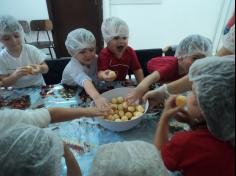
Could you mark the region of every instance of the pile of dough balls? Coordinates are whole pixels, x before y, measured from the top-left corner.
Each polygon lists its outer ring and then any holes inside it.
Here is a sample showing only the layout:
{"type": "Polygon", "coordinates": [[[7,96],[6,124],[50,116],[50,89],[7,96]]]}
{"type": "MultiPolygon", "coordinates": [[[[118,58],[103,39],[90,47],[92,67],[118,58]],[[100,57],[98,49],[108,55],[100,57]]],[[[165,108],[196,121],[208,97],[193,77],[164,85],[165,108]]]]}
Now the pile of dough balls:
{"type": "Polygon", "coordinates": [[[111,110],[109,114],[106,118],[106,119],[111,121],[120,122],[132,120],[136,119],[143,115],[145,110],[144,111],[144,107],[142,105],[138,105],[132,104],[134,105],[128,105],[128,104],[123,97],[112,98],[110,105],[111,106],[111,110]]]}

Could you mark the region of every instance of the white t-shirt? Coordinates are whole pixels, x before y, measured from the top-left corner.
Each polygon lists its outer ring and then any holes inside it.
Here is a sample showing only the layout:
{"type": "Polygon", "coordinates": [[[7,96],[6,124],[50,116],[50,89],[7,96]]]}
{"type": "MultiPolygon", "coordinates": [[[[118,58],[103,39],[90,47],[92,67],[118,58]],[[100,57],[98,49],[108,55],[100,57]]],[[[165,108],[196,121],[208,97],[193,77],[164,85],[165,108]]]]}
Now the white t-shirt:
{"type": "MultiPolygon", "coordinates": [[[[6,49],[3,49],[0,53],[0,75],[5,75],[13,73],[17,68],[25,66],[32,64],[42,64],[46,58],[46,53],[45,55],[42,51],[35,47],[31,45],[25,44],[23,44],[22,51],[19,57],[17,58],[14,57],[9,54],[6,49]]],[[[34,86],[40,86],[45,85],[45,83],[42,74],[37,74],[39,75],[33,75],[25,76],[16,81],[14,85],[12,85],[12,87],[19,88],[34,86]]]]}
{"type": "Polygon", "coordinates": [[[79,61],[74,58],[71,58],[71,60],[64,69],[61,83],[68,85],[73,86],[79,85],[80,87],[84,87],[84,82],[87,80],[93,81],[96,85],[97,81],[97,58],[98,57],[94,58],[90,66],[90,67],[85,66],[80,63],[79,61]]]}
{"type": "Polygon", "coordinates": [[[227,49],[234,54],[235,54],[235,25],[233,25],[230,30],[223,38],[223,47],[227,49]]]}
{"type": "Polygon", "coordinates": [[[18,124],[21,123],[32,125],[43,128],[43,127],[47,127],[50,124],[51,120],[50,114],[48,110],[44,108],[40,109],[32,110],[16,110],[8,109],[0,110],[0,130],[6,130],[13,126],[18,124]]]}

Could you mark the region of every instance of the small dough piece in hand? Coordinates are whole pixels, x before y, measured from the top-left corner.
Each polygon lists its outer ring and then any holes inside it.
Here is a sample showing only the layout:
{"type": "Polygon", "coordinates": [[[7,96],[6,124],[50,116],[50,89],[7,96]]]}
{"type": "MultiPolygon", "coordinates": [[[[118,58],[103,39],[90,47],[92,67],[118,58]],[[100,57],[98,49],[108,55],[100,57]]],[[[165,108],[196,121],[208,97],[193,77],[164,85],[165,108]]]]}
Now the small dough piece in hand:
{"type": "Polygon", "coordinates": [[[175,102],[176,106],[181,107],[185,106],[187,103],[187,98],[186,97],[182,95],[178,95],[176,98],[175,102]]]}
{"type": "Polygon", "coordinates": [[[110,79],[115,80],[117,76],[115,72],[113,71],[109,71],[109,75],[108,73],[109,78],[112,78],[110,79]]]}
{"type": "Polygon", "coordinates": [[[25,67],[27,68],[28,71],[28,74],[33,74],[33,67],[29,65],[25,67]]]}

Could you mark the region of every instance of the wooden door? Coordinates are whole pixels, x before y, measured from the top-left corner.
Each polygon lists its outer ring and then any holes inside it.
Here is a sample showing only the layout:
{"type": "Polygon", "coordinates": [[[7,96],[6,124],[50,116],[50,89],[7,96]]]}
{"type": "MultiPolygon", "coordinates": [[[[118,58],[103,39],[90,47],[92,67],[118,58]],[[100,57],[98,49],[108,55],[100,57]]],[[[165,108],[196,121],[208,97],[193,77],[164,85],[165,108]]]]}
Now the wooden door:
{"type": "Polygon", "coordinates": [[[68,33],[73,30],[79,28],[85,28],[90,31],[95,35],[97,42],[97,50],[99,51],[103,47],[103,43],[101,31],[101,25],[103,17],[102,14],[102,0],[47,0],[47,5],[48,9],[49,17],[52,21],[54,27],[52,32],[53,38],[55,45],[55,50],[57,58],[69,56],[65,46],[65,41],[68,33]]]}

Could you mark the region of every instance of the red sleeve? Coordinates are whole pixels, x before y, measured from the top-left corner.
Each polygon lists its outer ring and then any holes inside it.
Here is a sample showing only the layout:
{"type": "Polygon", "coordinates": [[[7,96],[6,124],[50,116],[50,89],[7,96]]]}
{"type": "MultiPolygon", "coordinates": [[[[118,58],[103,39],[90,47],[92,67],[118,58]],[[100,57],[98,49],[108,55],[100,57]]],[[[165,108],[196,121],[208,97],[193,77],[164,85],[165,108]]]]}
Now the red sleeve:
{"type": "Polygon", "coordinates": [[[109,67],[109,61],[110,63],[109,54],[107,48],[103,48],[105,49],[102,49],[99,55],[98,60],[98,71],[104,71],[108,69],[109,67]]]}
{"type": "Polygon", "coordinates": [[[160,81],[173,81],[179,78],[178,69],[178,62],[176,58],[172,56],[168,56],[164,57],[158,57],[154,58],[149,61],[147,66],[149,74],[155,71],[158,71],[160,75],[160,81]]]}
{"type": "Polygon", "coordinates": [[[179,166],[181,158],[183,158],[184,153],[187,139],[183,133],[179,133],[179,134],[174,135],[170,141],[161,148],[161,154],[163,161],[165,165],[168,170],[173,171],[179,170],[181,169],[180,167],[182,166],[179,166]]]}
{"type": "Polygon", "coordinates": [[[131,64],[131,69],[133,72],[138,70],[141,69],[141,66],[139,61],[137,55],[133,49],[129,47],[128,49],[130,54],[131,60],[130,59],[131,63],[130,66],[131,64]]]}

